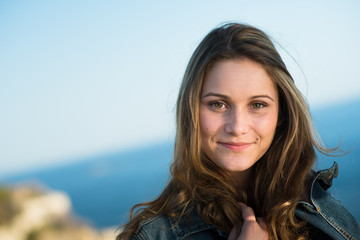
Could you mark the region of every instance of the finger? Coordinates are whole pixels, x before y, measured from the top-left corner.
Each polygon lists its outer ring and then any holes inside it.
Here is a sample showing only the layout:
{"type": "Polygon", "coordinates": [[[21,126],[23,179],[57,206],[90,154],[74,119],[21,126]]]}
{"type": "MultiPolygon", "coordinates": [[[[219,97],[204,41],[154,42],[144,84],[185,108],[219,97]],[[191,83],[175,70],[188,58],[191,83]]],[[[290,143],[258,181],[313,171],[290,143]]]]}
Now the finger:
{"type": "Polygon", "coordinates": [[[236,240],[237,238],[237,230],[235,226],[234,226],[231,231],[229,235],[228,240],[236,240]]]}
{"type": "Polygon", "coordinates": [[[241,209],[242,214],[244,221],[256,221],[256,218],[254,212],[251,207],[249,207],[243,203],[239,202],[239,205],[241,209]]]}

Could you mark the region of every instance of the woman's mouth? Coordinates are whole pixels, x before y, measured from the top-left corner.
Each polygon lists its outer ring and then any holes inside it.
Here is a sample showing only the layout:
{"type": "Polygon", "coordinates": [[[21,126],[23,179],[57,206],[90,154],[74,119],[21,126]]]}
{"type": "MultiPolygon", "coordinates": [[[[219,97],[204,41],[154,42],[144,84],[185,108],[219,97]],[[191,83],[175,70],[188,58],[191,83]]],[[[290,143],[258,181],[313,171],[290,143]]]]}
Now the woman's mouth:
{"type": "Polygon", "coordinates": [[[236,152],[239,152],[249,147],[253,143],[241,142],[237,143],[233,142],[219,142],[220,145],[226,148],[236,152]]]}

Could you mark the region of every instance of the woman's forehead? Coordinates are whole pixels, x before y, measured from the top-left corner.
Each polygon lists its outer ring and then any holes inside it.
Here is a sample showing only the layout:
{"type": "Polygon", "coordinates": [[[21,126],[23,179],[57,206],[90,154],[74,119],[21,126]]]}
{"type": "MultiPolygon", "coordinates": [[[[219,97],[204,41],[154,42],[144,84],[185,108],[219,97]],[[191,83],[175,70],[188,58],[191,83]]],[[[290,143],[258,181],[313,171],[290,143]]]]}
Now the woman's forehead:
{"type": "Polygon", "coordinates": [[[265,69],[258,63],[248,59],[235,59],[231,60],[225,60],[217,62],[206,75],[203,83],[202,92],[202,96],[208,92],[216,92],[222,94],[236,95],[237,93],[256,94],[276,94],[276,87],[273,81],[270,77],[265,69]]]}

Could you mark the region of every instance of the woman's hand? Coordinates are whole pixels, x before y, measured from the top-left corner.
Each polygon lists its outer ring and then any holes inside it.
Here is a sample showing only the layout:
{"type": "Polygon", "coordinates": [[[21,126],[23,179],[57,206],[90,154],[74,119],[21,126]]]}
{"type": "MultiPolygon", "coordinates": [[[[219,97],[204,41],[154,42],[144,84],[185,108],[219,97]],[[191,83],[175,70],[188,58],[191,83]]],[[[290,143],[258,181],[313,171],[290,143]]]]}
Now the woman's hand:
{"type": "Polygon", "coordinates": [[[228,240],[249,240],[247,239],[256,240],[267,240],[268,238],[268,234],[264,220],[261,218],[256,218],[254,212],[251,207],[246,206],[244,203],[239,203],[239,205],[241,209],[244,222],[239,236],[237,236],[237,230],[235,226],[230,232],[228,240]]]}

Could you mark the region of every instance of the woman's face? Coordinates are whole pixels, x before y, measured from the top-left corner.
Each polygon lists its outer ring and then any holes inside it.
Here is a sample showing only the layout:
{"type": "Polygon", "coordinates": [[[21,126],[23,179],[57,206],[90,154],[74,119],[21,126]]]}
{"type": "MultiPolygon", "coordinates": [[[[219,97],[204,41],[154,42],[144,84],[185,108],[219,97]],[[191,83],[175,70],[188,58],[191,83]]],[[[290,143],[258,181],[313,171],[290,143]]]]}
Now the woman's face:
{"type": "Polygon", "coordinates": [[[215,163],[219,166],[228,171],[235,177],[240,180],[248,171],[264,154],[268,149],[272,141],[274,136],[278,118],[278,95],[276,86],[261,65],[248,59],[237,59],[235,60],[224,60],[216,63],[208,73],[205,78],[201,94],[200,105],[200,124],[202,143],[202,151],[215,163]]]}

